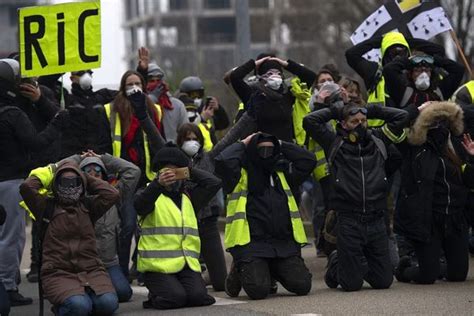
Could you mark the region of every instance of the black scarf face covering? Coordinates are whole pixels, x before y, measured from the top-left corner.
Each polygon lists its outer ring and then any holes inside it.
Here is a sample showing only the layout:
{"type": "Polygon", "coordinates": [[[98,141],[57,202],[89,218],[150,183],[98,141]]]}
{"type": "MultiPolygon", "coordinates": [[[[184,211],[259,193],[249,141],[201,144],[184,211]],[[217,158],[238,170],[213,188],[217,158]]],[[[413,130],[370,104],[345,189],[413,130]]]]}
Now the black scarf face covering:
{"type": "Polygon", "coordinates": [[[254,136],[248,145],[246,150],[247,156],[248,186],[248,190],[253,193],[262,193],[269,184],[271,174],[275,171],[275,166],[280,153],[280,146],[276,137],[266,134],[259,134],[254,136]],[[268,146],[260,147],[257,145],[264,141],[269,141],[273,143],[273,147],[268,146]]]}

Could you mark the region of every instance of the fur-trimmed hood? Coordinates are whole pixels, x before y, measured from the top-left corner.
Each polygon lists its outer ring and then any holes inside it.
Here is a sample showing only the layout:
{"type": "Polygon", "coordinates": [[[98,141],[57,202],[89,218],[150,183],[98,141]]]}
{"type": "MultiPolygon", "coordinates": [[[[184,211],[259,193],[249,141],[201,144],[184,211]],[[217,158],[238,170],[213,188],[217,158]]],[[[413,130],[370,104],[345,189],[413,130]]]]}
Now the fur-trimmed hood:
{"type": "Polygon", "coordinates": [[[434,101],[427,107],[421,111],[415,122],[408,132],[408,142],[413,145],[421,145],[426,142],[427,138],[428,129],[439,121],[448,120],[450,132],[454,135],[457,136],[461,135],[464,129],[463,116],[463,112],[460,106],[456,103],[445,101],[439,101],[441,102],[434,101]]]}

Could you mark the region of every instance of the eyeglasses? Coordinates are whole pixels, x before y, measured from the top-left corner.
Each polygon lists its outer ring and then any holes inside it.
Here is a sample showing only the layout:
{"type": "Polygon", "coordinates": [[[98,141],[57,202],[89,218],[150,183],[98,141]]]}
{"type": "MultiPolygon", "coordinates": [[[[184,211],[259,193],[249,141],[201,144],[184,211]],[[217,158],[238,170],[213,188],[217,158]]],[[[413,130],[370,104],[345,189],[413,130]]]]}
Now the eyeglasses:
{"type": "Polygon", "coordinates": [[[85,166],[83,169],[84,172],[89,173],[93,170],[96,172],[94,173],[102,173],[102,169],[101,167],[97,165],[93,166],[91,165],[87,165],[89,166],[85,166]]]}
{"type": "Polygon", "coordinates": [[[64,177],[60,177],[57,181],[58,186],[64,187],[66,188],[77,187],[81,185],[82,183],[82,181],[80,177],[79,176],[71,177],[66,177],[62,176],[64,177]]]}
{"type": "Polygon", "coordinates": [[[410,58],[410,63],[415,66],[423,65],[423,64],[431,66],[434,62],[434,58],[431,56],[423,55],[425,56],[414,56],[410,58]]]}
{"type": "Polygon", "coordinates": [[[348,112],[350,116],[351,115],[355,115],[360,112],[361,113],[364,115],[367,115],[367,111],[368,112],[366,108],[361,107],[357,107],[352,109],[348,112]]]}

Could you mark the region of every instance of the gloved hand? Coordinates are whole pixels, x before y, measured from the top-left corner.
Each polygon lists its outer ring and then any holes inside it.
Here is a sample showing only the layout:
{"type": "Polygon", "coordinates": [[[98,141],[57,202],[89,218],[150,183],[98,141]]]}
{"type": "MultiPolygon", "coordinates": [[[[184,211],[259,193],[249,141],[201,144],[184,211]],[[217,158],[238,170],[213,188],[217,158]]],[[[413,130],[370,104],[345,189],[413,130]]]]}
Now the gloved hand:
{"type": "Polygon", "coordinates": [[[5,223],[6,217],[6,212],[3,206],[4,205],[0,205],[0,225],[3,225],[5,223]]]}
{"type": "Polygon", "coordinates": [[[68,111],[66,110],[62,110],[58,112],[57,112],[53,119],[51,120],[50,124],[57,128],[57,129],[62,130],[69,127],[70,123],[70,116],[68,111]]]}
{"type": "Polygon", "coordinates": [[[139,120],[143,120],[147,117],[146,98],[145,94],[141,91],[137,91],[129,96],[128,97],[134,110],[136,116],[139,120]]]}
{"type": "Polygon", "coordinates": [[[344,105],[343,101],[339,100],[340,101],[332,102],[330,105],[330,111],[331,109],[333,119],[340,120],[342,119],[342,114],[344,106],[344,105]]]}

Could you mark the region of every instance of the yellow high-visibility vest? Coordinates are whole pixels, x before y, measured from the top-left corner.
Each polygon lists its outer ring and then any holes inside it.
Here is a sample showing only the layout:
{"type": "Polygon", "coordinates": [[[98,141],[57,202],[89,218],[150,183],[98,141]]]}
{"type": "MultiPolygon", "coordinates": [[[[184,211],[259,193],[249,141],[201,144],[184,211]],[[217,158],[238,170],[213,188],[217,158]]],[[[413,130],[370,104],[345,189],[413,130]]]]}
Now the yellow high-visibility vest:
{"type": "Polygon", "coordinates": [[[191,202],[187,195],[181,194],[181,209],[171,199],[162,193],[155,202],[155,207],[152,213],[148,214],[141,223],[141,231],[138,246],[138,253],[137,270],[141,272],[156,272],[168,274],[179,273],[186,265],[195,272],[201,272],[201,268],[199,260],[200,254],[200,240],[196,216],[191,202]]]}
{"type": "MultiPolygon", "coordinates": [[[[228,199],[225,232],[225,248],[228,249],[237,246],[241,246],[250,243],[251,239],[249,225],[246,215],[247,196],[248,188],[248,180],[247,171],[242,167],[240,180],[231,194],[228,194],[227,201],[228,199]]],[[[283,173],[284,172],[277,172],[278,178],[286,194],[287,198],[293,233],[293,237],[296,242],[300,244],[306,244],[307,240],[302,220],[299,212],[298,207],[290,188],[283,173]]]]}

